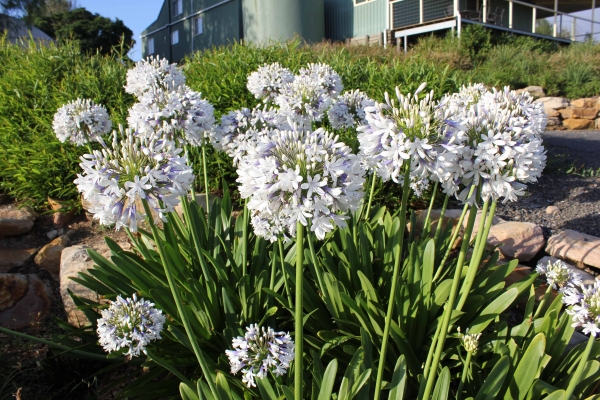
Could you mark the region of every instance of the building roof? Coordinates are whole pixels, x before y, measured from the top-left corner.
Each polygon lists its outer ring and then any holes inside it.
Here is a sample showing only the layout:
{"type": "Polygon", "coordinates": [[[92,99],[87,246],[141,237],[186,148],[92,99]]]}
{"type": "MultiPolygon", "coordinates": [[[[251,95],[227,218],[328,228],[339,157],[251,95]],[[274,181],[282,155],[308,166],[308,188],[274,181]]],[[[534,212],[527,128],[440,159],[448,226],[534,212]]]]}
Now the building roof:
{"type": "Polygon", "coordinates": [[[28,26],[25,22],[20,19],[9,16],[5,14],[0,14],[0,25],[4,30],[8,32],[7,37],[10,42],[14,43],[21,39],[28,39],[31,35],[35,41],[54,41],[51,37],[44,32],[34,26],[28,26]]]}

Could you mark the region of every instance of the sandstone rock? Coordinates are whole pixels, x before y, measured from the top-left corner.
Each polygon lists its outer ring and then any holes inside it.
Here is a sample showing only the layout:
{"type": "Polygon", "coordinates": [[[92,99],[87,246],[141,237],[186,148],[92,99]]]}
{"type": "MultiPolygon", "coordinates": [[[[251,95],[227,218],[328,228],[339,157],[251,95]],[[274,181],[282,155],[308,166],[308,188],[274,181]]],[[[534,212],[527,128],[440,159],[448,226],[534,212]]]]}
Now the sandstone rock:
{"type": "Polygon", "coordinates": [[[593,120],[597,117],[598,113],[598,108],[583,108],[569,107],[558,111],[563,119],[571,119],[569,118],[578,119],[584,119],[593,120]]]}
{"type": "Polygon", "coordinates": [[[594,128],[596,129],[600,129],[600,118],[599,118],[595,120],[594,128]]]}
{"type": "MultiPolygon", "coordinates": [[[[548,117],[551,118],[555,117],[559,117],[561,116],[560,112],[554,109],[548,109],[547,114],[548,117]]],[[[559,120],[560,122],[560,117],[559,120]]]]}
{"type": "MultiPolygon", "coordinates": [[[[591,274],[568,263],[563,261],[567,268],[572,271],[578,274],[585,285],[593,285],[596,278],[591,274]]],[[[549,261],[550,263],[554,263],[560,259],[548,256],[545,256],[539,260],[538,264],[548,265],[549,261]]]]}
{"type": "Polygon", "coordinates": [[[55,226],[62,227],[67,225],[72,219],[75,213],[75,210],[68,211],[67,205],[62,201],[48,197],[47,199],[51,209],[56,212],[52,215],[53,217],[53,222],[55,226]]]}
{"type": "Polygon", "coordinates": [[[34,275],[10,274],[0,274],[0,326],[11,329],[19,329],[37,323],[47,316],[49,312],[50,302],[50,291],[39,278],[34,275]]]}
{"type": "Polygon", "coordinates": [[[24,265],[34,257],[38,250],[37,248],[20,249],[4,248],[0,248],[0,272],[7,272],[10,268],[20,267],[24,265]]]}
{"type": "Polygon", "coordinates": [[[600,238],[589,235],[572,230],[566,229],[552,236],[548,241],[546,248],[546,252],[552,256],[571,262],[577,265],[581,263],[595,268],[600,269],[600,238]]]}
{"type": "Polygon", "coordinates": [[[532,223],[511,221],[497,224],[492,226],[488,239],[489,244],[494,245],[502,244],[498,249],[503,256],[510,259],[518,259],[521,261],[530,261],[543,248],[545,243],[541,227],[532,223]]]}
{"type": "MultiPolygon", "coordinates": [[[[480,222],[481,220],[481,214],[482,214],[481,210],[478,210],[476,216],[472,234],[471,236],[471,240],[474,239],[479,229],[480,222]]],[[[498,224],[505,223],[506,221],[500,217],[494,216],[492,222],[492,227],[498,224]]],[[[467,213],[463,221],[463,229],[466,229],[468,222],[469,213],[467,213]]],[[[490,233],[491,235],[491,231],[490,229],[490,233]]]]}
{"type": "Polygon", "coordinates": [[[558,207],[554,206],[548,206],[545,211],[547,213],[545,214],[553,215],[559,212],[559,211],[558,207]]]}
{"type": "Polygon", "coordinates": [[[27,232],[32,228],[37,217],[37,214],[28,208],[19,209],[11,205],[8,205],[0,207],[0,239],[6,237],[19,235],[27,232]]]}
{"type": "Polygon", "coordinates": [[[567,119],[564,119],[562,122],[565,127],[570,130],[581,130],[588,129],[594,126],[594,121],[589,120],[585,119],[576,119],[571,118],[567,119]]]}
{"type": "MultiPolygon", "coordinates": [[[[556,116],[552,117],[551,115],[549,118],[548,116],[547,126],[558,126],[562,125],[562,121],[560,117],[556,116]]],[[[559,113],[557,112],[556,112],[557,114],[559,113]]]]}
{"type": "Polygon", "coordinates": [[[60,267],[60,293],[68,318],[69,323],[79,327],[84,326],[90,322],[81,310],[77,310],[77,307],[69,295],[68,290],[72,291],[75,295],[95,301],[99,301],[98,294],[70,279],[70,277],[79,277],[78,272],[85,272],[93,267],[94,263],[89,257],[86,252],[87,246],[79,245],[65,248],[62,252],[60,267]]]}
{"type": "Polygon", "coordinates": [[[515,90],[519,94],[523,92],[527,92],[533,97],[537,99],[538,98],[542,98],[546,96],[546,95],[542,87],[538,86],[528,86],[528,87],[521,89],[515,90]]]}
{"type": "MultiPolygon", "coordinates": [[[[462,209],[447,209],[445,212],[442,228],[446,228],[446,227],[450,222],[454,226],[458,221],[462,212],[462,209]]],[[[427,214],[427,210],[418,210],[414,213],[416,214],[415,235],[419,236],[423,233],[424,224],[427,214]]],[[[433,236],[438,225],[441,214],[441,210],[437,209],[438,210],[432,209],[430,215],[430,232],[431,236],[433,236]]],[[[410,232],[412,228],[411,227],[410,222],[407,227],[410,232]]]]}
{"type": "Polygon", "coordinates": [[[69,237],[66,235],[62,235],[43,247],[38,253],[35,258],[34,261],[38,266],[48,271],[57,282],[60,278],[60,260],[63,249],[69,245],[70,241],[69,237]]]}
{"type": "Polygon", "coordinates": [[[574,100],[571,101],[571,106],[573,107],[586,108],[595,108],[597,107],[598,99],[594,98],[582,98],[574,100]]]}
{"type": "Polygon", "coordinates": [[[543,97],[533,101],[536,103],[543,103],[547,114],[550,110],[558,110],[563,109],[569,106],[569,102],[567,99],[560,97],[543,97]]]}

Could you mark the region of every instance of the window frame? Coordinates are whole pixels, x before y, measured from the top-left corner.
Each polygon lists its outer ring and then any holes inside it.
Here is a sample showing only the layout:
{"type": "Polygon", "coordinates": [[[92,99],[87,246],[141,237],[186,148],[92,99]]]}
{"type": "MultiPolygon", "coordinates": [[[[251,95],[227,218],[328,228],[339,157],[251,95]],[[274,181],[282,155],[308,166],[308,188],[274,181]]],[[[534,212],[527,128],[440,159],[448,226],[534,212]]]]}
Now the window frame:
{"type": "Polygon", "coordinates": [[[179,42],[179,30],[177,29],[171,31],[171,44],[172,46],[178,44],[179,42]],[[175,40],[176,38],[176,42],[175,40]]]}
{"type": "Polygon", "coordinates": [[[179,15],[183,14],[183,0],[172,0],[173,13],[173,17],[179,16],[179,15]]]}
{"type": "Polygon", "coordinates": [[[359,2],[356,2],[359,0],[353,0],[354,5],[355,7],[364,5],[369,3],[373,1],[375,0],[363,0],[359,2]]]}
{"type": "Polygon", "coordinates": [[[152,37],[148,39],[148,54],[151,55],[155,53],[154,40],[154,38],[152,37]]]}
{"type": "Polygon", "coordinates": [[[195,16],[193,20],[193,26],[194,36],[197,36],[203,34],[203,15],[197,15],[199,16],[195,16]],[[200,21],[200,28],[198,32],[198,29],[198,21],[200,21]]]}

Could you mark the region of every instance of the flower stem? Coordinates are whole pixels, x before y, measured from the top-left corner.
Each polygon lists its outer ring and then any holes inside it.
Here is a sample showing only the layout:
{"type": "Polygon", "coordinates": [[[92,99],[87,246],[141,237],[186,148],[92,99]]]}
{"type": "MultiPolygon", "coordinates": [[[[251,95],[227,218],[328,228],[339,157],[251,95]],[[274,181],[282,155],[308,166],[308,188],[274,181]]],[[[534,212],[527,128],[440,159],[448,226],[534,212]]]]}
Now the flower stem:
{"type": "Polygon", "coordinates": [[[210,389],[213,395],[220,397],[210,373],[210,370],[196,339],[195,335],[182,303],[179,291],[175,284],[175,279],[171,270],[170,259],[167,257],[155,223],[152,219],[150,207],[144,198],[142,201],[154,238],[155,243],[160,256],[170,289],[173,296],[180,317],[185,329],[187,335],[210,389]]]}
{"type": "Polygon", "coordinates": [[[462,396],[462,391],[467,378],[468,370],[470,365],[472,354],[472,352],[468,352],[467,355],[463,370],[462,372],[461,379],[458,389],[457,388],[456,400],[460,400],[462,396]]]}
{"type": "Polygon", "coordinates": [[[434,352],[436,347],[437,340],[439,336],[439,331],[440,333],[442,323],[441,318],[437,325],[436,330],[436,331],[432,340],[428,353],[425,366],[423,370],[424,376],[424,378],[427,378],[433,357],[434,352]]]}
{"type": "MultiPolygon", "coordinates": [[[[423,227],[423,234],[424,238],[426,236],[425,231],[428,235],[430,231],[429,223],[430,225],[430,218],[432,209],[435,202],[438,186],[438,182],[435,182],[431,197],[429,206],[427,212],[423,227]]],[[[441,222],[441,218],[438,222],[438,227],[441,222]]]]}
{"type": "Polygon", "coordinates": [[[584,369],[587,362],[593,346],[595,339],[594,334],[590,334],[586,347],[580,359],[579,364],[574,374],[569,382],[569,384],[566,390],[565,399],[569,400],[574,391],[581,378],[584,369]]]}
{"type": "Polygon", "coordinates": [[[296,283],[295,306],[295,365],[294,388],[295,399],[301,400],[303,391],[302,389],[303,379],[303,260],[304,225],[297,221],[296,244],[296,283]]]}
{"type": "MultiPolygon", "coordinates": [[[[381,390],[387,349],[390,332],[392,315],[395,301],[396,289],[401,261],[405,227],[406,227],[406,211],[410,189],[409,183],[410,181],[410,169],[407,164],[404,179],[403,193],[400,212],[400,224],[397,243],[395,260],[392,278],[392,282],[385,322],[381,348],[374,393],[374,400],[379,400],[381,394],[381,390]]],[[[391,237],[390,240],[395,240],[395,237],[391,237]]]]}
{"type": "Polygon", "coordinates": [[[208,221],[209,207],[209,190],[207,174],[206,153],[205,149],[205,145],[203,143],[202,148],[203,172],[204,176],[205,197],[206,203],[206,211],[207,219],[208,221]]]}
{"type": "Polygon", "coordinates": [[[436,231],[434,236],[434,240],[436,244],[438,243],[440,234],[442,233],[444,219],[449,199],[449,195],[446,195],[444,199],[443,205],[440,214],[437,226],[436,227],[436,231]]]}
{"type": "Polygon", "coordinates": [[[374,192],[376,181],[376,175],[374,172],[372,175],[371,185],[368,203],[367,208],[365,215],[365,220],[368,220],[370,213],[371,206],[373,197],[374,196],[374,192]]]}
{"type": "Polygon", "coordinates": [[[288,301],[288,307],[291,309],[293,302],[292,303],[291,293],[288,285],[288,281],[287,274],[285,268],[284,254],[283,249],[283,245],[281,237],[278,237],[279,256],[283,275],[284,281],[285,290],[287,295],[288,301]]]}
{"type": "MultiPolygon", "coordinates": [[[[191,195],[192,201],[196,201],[195,184],[195,176],[194,179],[190,188],[190,193],[191,195]]],[[[189,144],[184,147],[185,155],[186,159],[189,164],[190,161],[189,144]]]]}
{"type": "Polygon", "coordinates": [[[243,218],[242,245],[242,276],[246,275],[247,262],[248,242],[248,215],[249,211],[247,206],[248,200],[246,198],[242,218],[243,218]]]}
{"type": "Polygon", "coordinates": [[[422,399],[428,400],[430,398],[436,378],[437,372],[444,346],[451,318],[452,312],[458,291],[458,286],[461,279],[462,271],[466,254],[470,244],[468,239],[472,232],[476,215],[476,208],[473,204],[469,213],[469,217],[465,234],[465,238],[462,242],[449,297],[446,303],[442,319],[442,324],[440,329],[432,364],[427,373],[426,385],[422,399]]]}

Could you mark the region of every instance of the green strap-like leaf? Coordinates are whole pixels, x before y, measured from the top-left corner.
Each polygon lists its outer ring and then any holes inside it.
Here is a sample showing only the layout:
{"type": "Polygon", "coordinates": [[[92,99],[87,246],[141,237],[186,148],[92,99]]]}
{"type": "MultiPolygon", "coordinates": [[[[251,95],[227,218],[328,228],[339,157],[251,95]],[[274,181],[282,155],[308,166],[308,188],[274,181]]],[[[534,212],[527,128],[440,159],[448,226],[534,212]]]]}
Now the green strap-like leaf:
{"type": "Polygon", "coordinates": [[[509,357],[505,355],[506,356],[501,357],[489,374],[483,385],[480,389],[475,399],[476,400],[494,400],[498,398],[499,393],[502,388],[509,371],[510,365],[509,357]]]}
{"type": "Polygon", "coordinates": [[[337,359],[333,359],[328,365],[325,372],[319,393],[318,400],[331,400],[332,391],[335,381],[337,370],[338,363],[337,359]]]}
{"type": "Polygon", "coordinates": [[[448,367],[445,367],[440,374],[436,382],[433,394],[431,398],[433,400],[447,400],[448,398],[450,382],[450,372],[448,367]]]}
{"type": "Polygon", "coordinates": [[[505,394],[504,400],[523,400],[532,386],[534,381],[537,376],[540,369],[541,363],[545,353],[546,340],[544,333],[538,333],[533,339],[527,348],[514,373],[511,381],[509,385],[509,389],[505,394]]]}
{"type": "Polygon", "coordinates": [[[394,370],[390,387],[389,400],[403,400],[407,381],[407,370],[406,359],[404,355],[401,355],[396,363],[394,370]]]}

